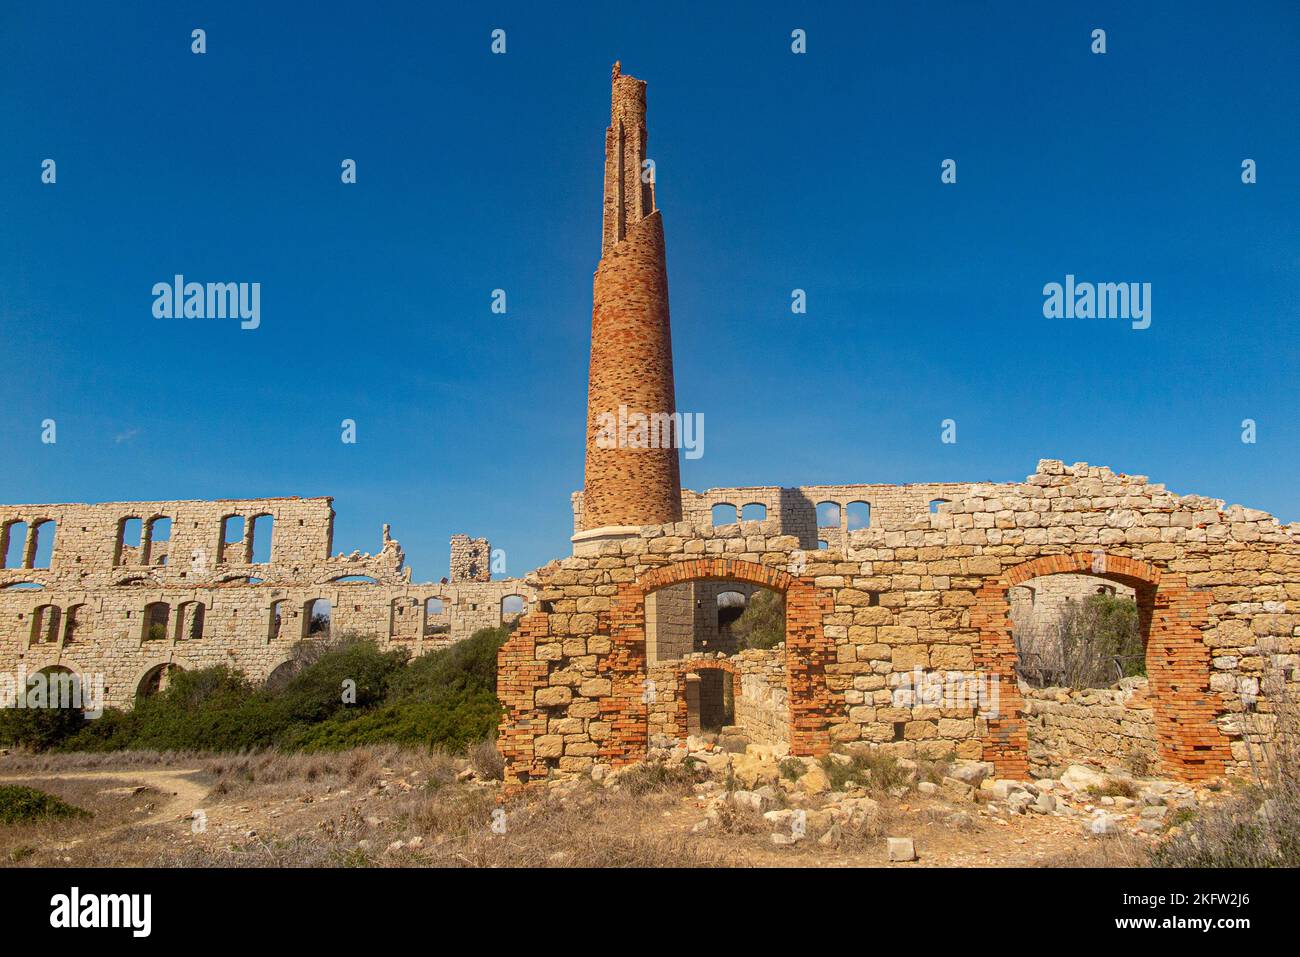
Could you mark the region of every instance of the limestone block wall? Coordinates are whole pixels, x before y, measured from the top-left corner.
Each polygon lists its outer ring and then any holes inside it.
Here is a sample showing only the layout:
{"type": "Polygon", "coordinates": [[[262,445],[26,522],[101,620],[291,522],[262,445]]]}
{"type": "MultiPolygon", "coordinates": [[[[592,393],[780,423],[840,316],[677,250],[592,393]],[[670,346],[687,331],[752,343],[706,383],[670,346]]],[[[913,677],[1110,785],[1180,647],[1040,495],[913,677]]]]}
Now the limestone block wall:
{"type": "Polygon", "coordinates": [[[148,673],[165,664],[188,669],[226,663],[261,681],[287,660],[296,640],[325,638],[309,634],[310,609],[319,598],[330,603],[330,633],[356,632],[419,654],[468,637],[476,629],[501,623],[501,601],[510,594],[532,601],[532,587],[521,580],[412,584],[401,547],[384,529],[380,550],[374,554],[332,555],[332,499],[271,499],[0,506],[0,533],[8,537],[46,520],[55,522],[53,551],[47,567],[37,567],[30,550],[22,551],[18,567],[0,569],[0,671],[15,675],[57,665],[87,676],[103,674],[110,706],[129,706],[148,673]],[[257,525],[270,539],[269,562],[253,563],[251,531],[258,516],[271,516],[271,526],[257,525]],[[230,543],[222,541],[226,517],[244,517],[245,537],[230,543]],[[140,518],[144,539],[123,545],[123,521],[140,518]],[[170,518],[170,536],[162,541],[148,531],[162,517],[170,518]],[[431,597],[443,601],[439,613],[426,614],[431,597]],[[156,637],[148,625],[166,620],[156,637]]]}
{"type": "Polygon", "coordinates": [[[473,539],[465,535],[455,535],[451,537],[450,579],[452,583],[473,582],[486,582],[491,580],[491,547],[489,541],[483,538],[473,539]]]}
{"type": "MultiPolygon", "coordinates": [[[[762,506],[764,516],[760,521],[775,521],[782,532],[796,537],[804,550],[818,550],[820,542],[842,548],[847,535],[859,527],[852,523],[848,505],[855,503],[867,503],[870,527],[910,521],[931,511],[931,503],[950,501],[965,494],[973,487],[973,483],[919,483],[898,485],[882,484],[832,485],[789,487],[764,486],[709,489],[703,492],[682,489],[681,519],[692,526],[713,525],[713,508],[719,505],[730,505],[739,517],[745,506],[762,506]],[[838,517],[833,525],[821,526],[818,519],[817,506],[828,501],[838,506],[838,517]]],[[[575,533],[584,529],[585,493],[575,492],[571,496],[575,533]]],[[[741,524],[757,525],[758,520],[741,524]]]]}
{"type": "Polygon", "coordinates": [[[687,522],[641,528],[638,537],[604,543],[596,556],[568,558],[539,571],[537,595],[548,611],[529,615],[501,654],[502,696],[507,708],[501,739],[513,782],[555,773],[583,773],[596,762],[619,764],[644,755],[648,731],[645,702],[645,597],[660,588],[690,580],[741,580],[785,592],[787,605],[786,678],[793,754],[817,753],[835,742],[863,742],[909,754],[938,757],[949,754],[995,762],[1002,776],[1022,777],[1030,773],[1025,701],[1018,688],[1011,613],[1011,590],[1043,575],[1094,575],[1134,590],[1144,635],[1157,750],[1163,771],[1192,780],[1243,768],[1248,746],[1265,734],[1274,703],[1264,677],[1295,663],[1300,635],[1300,526],[1283,526],[1266,513],[1167,490],[1164,486],[1105,468],[1046,460],[1022,483],[968,485],[934,512],[895,513],[875,508],[870,527],[845,533],[839,546],[812,552],[776,518],[717,527],[687,522]],[[585,723],[580,731],[572,723],[558,753],[539,756],[531,741],[549,723],[575,717],[585,723]],[[596,722],[601,736],[588,735],[585,722],[596,722]]]}
{"type": "Polygon", "coordinates": [[[751,649],[729,657],[719,654],[692,653],[676,661],[648,666],[645,696],[648,740],[666,744],[679,740],[695,730],[688,719],[688,713],[698,708],[698,700],[691,700],[690,678],[706,671],[723,671],[730,675],[733,683],[734,723],[756,743],[788,742],[790,725],[784,663],[784,649],[766,650],[751,649]]]}
{"type": "Polygon", "coordinates": [[[1102,689],[1036,688],[1021,684],[1029,748],[1028,753],[1030,771],[1033,776],[1049,776],[1072,764],[1089,764],[1109,770],[1132,772],[1159,766],[1159,754],[1154,715],[1147,678],[1128,678],[1115,688],[1102,689]]]}
{"type": "Polygon", "coordinates": [[[735,722],[756,743],[789,743],[790,718],[785,668],[784,647],[770,650],[748,649],[731,658],[736,665],[739,684],[734,697],[735,722]]]}

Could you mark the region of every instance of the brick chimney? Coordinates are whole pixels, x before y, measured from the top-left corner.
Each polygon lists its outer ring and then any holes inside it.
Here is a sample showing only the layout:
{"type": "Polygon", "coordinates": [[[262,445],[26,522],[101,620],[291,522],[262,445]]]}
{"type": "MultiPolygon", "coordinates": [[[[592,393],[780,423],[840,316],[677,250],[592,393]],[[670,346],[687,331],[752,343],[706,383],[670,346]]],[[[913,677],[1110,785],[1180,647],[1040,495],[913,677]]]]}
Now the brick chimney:
{"type": "Polygon", "coordinates": [[[622,74],[619,62],[613,66],[611,122],[606,132],[602,255],[594,280],[582,531],[574,537],[575,553],[597,552],[601,541],[634,535],[637,526],[681,521],[681,499],[668,295],[662,220],[655,202],[654,186],[642,172],[647,150],[645,82],[622,74]]]}

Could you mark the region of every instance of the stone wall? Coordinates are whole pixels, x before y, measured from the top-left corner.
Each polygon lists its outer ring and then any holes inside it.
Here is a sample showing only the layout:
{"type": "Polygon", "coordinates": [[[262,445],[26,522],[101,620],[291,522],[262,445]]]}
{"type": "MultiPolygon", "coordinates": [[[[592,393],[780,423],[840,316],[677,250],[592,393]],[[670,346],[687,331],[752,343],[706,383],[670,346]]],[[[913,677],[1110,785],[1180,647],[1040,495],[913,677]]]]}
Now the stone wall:
{"type": "MultiPolygon", "coordinates": [[[[762,518],[755,521],[775,522],[778,529],[797,538],[802,549],[817,550],[821,545],[843,547],[846,535],[860,528],[899,524],[929,513],[933,503],[946,502],[965,494],[975,486],[971,483],[894,484],[828,485],[789,487],[760,486],[754,487],[714,488],[701,492],[682,490],[682,520],[693,526],[714,525],[714,506],[730,506],[738,514],[748,506],[761,506],[762,518]],[[838,505],[838,517],[833,525],[821,525],[816,508],[823,503],[838,505]],[[857,524],[861,509],[848,509],[855,503],[866,503],[867,524],[857,524]]],[[[571,495],[575,534],[584,528],[585,497],[581,491],[571,495]]]]}
{"type": "Polygon", "coordinates": [[[1159,764],[1154,712],[1149,694],[1149,682],[1144,678],[1126,678],[1115,688],[1100,689],[1034,688],[1021,683],[1020,690],[1024,703],[1030,773],[1036,777],[1051,776],[1072,764],[1089,764],[1117,772],[1140,773],[1159,764]]]}
{"type": "Polygon", "coordinates": [[[0,506],[0,547],[44,521],[53,522],[53,552],[47,567],[36,567],[36,549],[14,546],[18,567],[0,569],[0,670],[13,676],[57,665],[85,675],[103,674],[110,706],[129,706],[149,674],[166,665],[190,669],[225,663],[261,681],[287,660],[294,641],[309,637],[309,609],[318,598],[330,602],[332,633],[357,632],[418,654],[461,640],[480,628],[500,624],[502,598],[516,593],[531,602],[532,588],[520,580],[412,584],[401,547],[384,529],[379,552],[331,555],[334,512],[329,498],[275,498],[271,499],[0,506]],[[269,561],[254,562],[253,521],[263,515],[272,521],[256,523],[260,535],[269,536],[269,561]],[[243,518],[244,537],[224,543],[225,518],[243,518]],[[144,540],[123,541],[124,523],[137,518],[144,540]],[[166,626],[151,636],[149,613],[161,616],[165,608],[166,626]],[[428,599],[440,599],[443,607],[426,614],[428,599]],[[163,517],[170,520],[170,535],[162,540],[163,517]]]}
{"type": "Polygon", "coordinates": [[[1300,648],[1300,526],[1282,526],[1267,513],[1173,492],[1146,479],[1097,467],[1046,460],[1022,483],[965,485],[934,512],[874,510],[869,528],[845,532],[840,545],[812,551],[776,517],[721,526],[682,523],[642,527],[637,535],[546,566],[537,575],[538,597],[548,611],[529,615],[501,653],[501,693],[507,708],[501,739],[512,782],[589,770],[594,763],[622,764],[645,755],[648,728],[645,702],[645,597],[660,588],[692,580],[740,580],[785,592],[787,604],[786,674],[792,754],[818,754],[837,742],[865,742],[907,754],[992,760],[1002,777],[1027,776],[1029,744],[1023,699],[1016,680],[1010,594],[1013,588],[1045,575],[1094,575],[1134,590],[1144,635],[1159,761],[1166,773],[1189,779],[1209,778],[1244,766],[1248,739],[1266,732],[1271,703],[1260,676],[1292,665],[1300,648]],[[558,753],[537,754],[533,739],[560,720],[568,730],[558,753]]]}

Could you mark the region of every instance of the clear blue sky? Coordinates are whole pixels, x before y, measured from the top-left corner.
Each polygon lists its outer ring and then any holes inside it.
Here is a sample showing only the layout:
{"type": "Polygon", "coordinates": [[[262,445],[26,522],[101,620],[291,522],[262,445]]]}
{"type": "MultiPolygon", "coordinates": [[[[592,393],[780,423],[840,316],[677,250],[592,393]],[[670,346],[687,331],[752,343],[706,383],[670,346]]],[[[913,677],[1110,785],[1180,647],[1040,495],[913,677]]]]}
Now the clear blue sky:
{"type": "Polygon", "coordinates": [[[1300,520],[1297,407],[1300,295],[1300,6],[1278,3],[600,4],[493,4],[487,13],[432,4],[312,4],[289,16],[264,3],[2,4],[0,23],[0,502],[335,495],[337,550],[377,549],[381,522],[390,521],[421,581],[445,575],[449,534],[487,535],[517,574],[569,551],[569,493],[581,486],[592,272],[599,256],[602,153],[612,60],[649,83],[650,140],[667,234],[679,409],[705,413],[705,457],[683,464],[687,486],[1022,479],[1042,456],[1095,463],[1300,520]],[[178,272],[193,280],[261,282],[262,325],[153,319],[151,287],[178,272]],[[1152,283],[1153,325],[1043,318],[1042,286],[1065,277],[1152,283]],[[790,289],[807,289],[808,315],[790,314],[790,289]],[[490,55],[489,32],[507,29],[507,55],[490,55]],[[358,160],[358,185],[339,183],[343,158],[358,160]],[[958,160],[958,184],[940,184],[942,159],[958,160]],[[791,54],[789,32],[808,30],[808,54],[791,54]],[[1089,53],[1092,28],[1107,29],[1107,54],[1089,53]],[[190,53],[192,28],[207,29],[208,53],[190,53]],[[57,185],[40,184],[42,159],[57,160],[57,185]],[[339,442],[342,419],[357,420],[358,444],[339,442]],[[1258,444],[1241,443],[1241,419],[1258,421],[1258,444]],[[940,444],[942,419],[958,421],[957,444],[940,444]],[[1242,159],[1258,161],[1258,184],[1241,184],[1242,159]],[[495,287],[508,291],[508,315],[489,311],[495,287]],[[57,445],[40,444],[44,418],[57,420],[57,445]]]}

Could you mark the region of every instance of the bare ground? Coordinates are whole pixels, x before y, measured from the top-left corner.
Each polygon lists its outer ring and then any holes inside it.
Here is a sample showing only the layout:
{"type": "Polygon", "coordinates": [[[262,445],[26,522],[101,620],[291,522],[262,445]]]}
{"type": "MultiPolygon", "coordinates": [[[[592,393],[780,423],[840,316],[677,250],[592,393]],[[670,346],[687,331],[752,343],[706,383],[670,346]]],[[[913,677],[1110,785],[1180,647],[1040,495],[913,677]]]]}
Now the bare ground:
{"type": "Polygon", "coordinates": [[[772,844],[772,828],[757,815],[738,814],[718,826],[693,834],[707,803],[687,786],[668,786],[638,796],[585,783],[559,791],[541,791],[500,806],[499,784],[456,780],[466,761],[383,746],[327,755],[259,755],[228,757],[144,754],[34,756],[15,754],[0,757],[0,782],[34,786],[92,812],[94,817],[0,826],[0,864],[15,866],[672,866],[952,867],[1142,865],[1150,838],[1084,836],[1078,819],[1040,815],[994,816],[972,803],[957,805],[915,793],[882,800],[880,819],[871,827],[847,830],[834,845],[807,840],[786,848],[772,844]],[[920,860],[906,864],[888,864],[885,836],[913,837],[920,860]]]}

